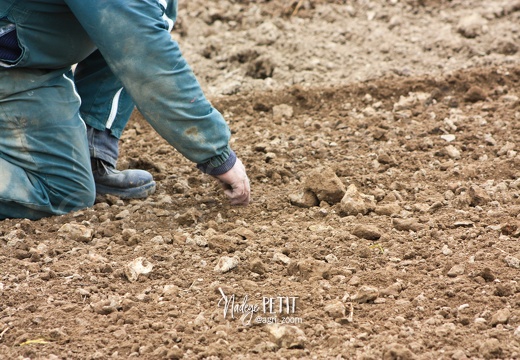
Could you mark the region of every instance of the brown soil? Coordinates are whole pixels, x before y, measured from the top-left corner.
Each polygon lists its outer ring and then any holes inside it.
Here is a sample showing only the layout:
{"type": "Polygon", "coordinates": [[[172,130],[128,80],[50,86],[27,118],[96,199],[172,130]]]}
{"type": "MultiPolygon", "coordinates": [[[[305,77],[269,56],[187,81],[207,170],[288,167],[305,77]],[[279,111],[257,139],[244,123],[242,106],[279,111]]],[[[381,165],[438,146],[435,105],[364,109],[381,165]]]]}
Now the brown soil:
{"type": "Polygon", "coordinates": [[[333,358],[360,359],[520,359],[520,179],[518,175],[520,131],[518,44],[520,39],[520,1],[367,1],[194,1],[182,3],[175,35],[215,106],[226,116],[233,132],[233,147],[249,169],[254,199],[248,208],[229,206],[216,181],[203,175],[162,140],[136,112],[121,142],[121,168],[138,167],[152,172],[159,185],[156,194],[143,201],[100,198],[93,208],[38,221],[6,220],[0,223],[0,358],[4,359],[166,359],[333,358]],[[142,275],[131,271],[130,266],[140,259],[142,275]],[[230,300],[234,294],[235,306],[225,307],[224,295],[230,300]],[[240,318],[253,308],[253,317],[240,318]]]}

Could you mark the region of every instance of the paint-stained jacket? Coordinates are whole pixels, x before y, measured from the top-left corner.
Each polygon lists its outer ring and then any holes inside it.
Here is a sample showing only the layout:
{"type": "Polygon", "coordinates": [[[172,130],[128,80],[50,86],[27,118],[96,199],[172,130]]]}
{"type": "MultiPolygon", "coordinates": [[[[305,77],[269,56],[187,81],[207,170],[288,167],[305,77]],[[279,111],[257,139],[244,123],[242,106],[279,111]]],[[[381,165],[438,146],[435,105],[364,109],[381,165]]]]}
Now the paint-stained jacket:
{"type": "Polygon", "coordinates": [[[150,124],[176,149],[206,172],[211,173],[214,168],[231,167],[235,157],[229,146],[230,131],[221,114],[207,101],[192,71],[182,55],[176,42],[172,40],[170,32],[177,10],[177,0],[0,0],[0,36],[13,30],[13,24],[16,36],[16,48],[12,48],[12,42],[5,41],[4,58],[0,58],[0,71],[9,71],[9,67],[48,69],[67,68],[81,61],[98,49],[114,74],[118,77],[137,107],[150,124]]]}

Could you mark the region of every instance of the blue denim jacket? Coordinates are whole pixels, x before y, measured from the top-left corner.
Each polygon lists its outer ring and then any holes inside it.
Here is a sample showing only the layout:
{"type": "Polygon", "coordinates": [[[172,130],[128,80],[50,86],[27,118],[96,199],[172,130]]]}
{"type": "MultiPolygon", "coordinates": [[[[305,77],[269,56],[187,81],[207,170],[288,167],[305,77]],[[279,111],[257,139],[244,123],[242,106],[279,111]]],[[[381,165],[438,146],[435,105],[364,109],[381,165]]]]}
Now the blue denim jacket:
{"type": "Polygon", "coordinates": [[[169,31],[177,14],[177,0],[113,0],[109,1],[95,0],[0,0],[0,28],[15,25],[17,39],[20,50],[18,58],[0,59],[0,71],[9,71],[9,67],[45,69],[69,68],[83,60],[98,49],[113,73],[121,82],[139,110],[156,131],[187,158],[196,163],[201,170],[214,175],[230,169],[236,158],[229,146],[230,130],[222,116],[206,99],[196,78],[181,53],[178,44],[172,39],[169,31]]]}

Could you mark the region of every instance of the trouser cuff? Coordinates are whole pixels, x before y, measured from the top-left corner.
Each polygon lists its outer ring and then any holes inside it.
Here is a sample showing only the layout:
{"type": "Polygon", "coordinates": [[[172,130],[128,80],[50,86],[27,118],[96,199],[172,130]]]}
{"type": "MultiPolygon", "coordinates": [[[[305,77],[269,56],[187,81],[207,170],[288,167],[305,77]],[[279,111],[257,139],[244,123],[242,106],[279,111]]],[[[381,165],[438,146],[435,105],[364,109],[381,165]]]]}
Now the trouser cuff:
{"type": "Polygon", "coordinates": [[[110,128],[103,131],[98,130],[87,125],[87,133],[89,146],[90,156],[92,158],[96,158],[105,161],[114,167],[116,167],[117,162],[119,153],[118,149],[118,145],[119,139],[111,135],[110,128]]]}

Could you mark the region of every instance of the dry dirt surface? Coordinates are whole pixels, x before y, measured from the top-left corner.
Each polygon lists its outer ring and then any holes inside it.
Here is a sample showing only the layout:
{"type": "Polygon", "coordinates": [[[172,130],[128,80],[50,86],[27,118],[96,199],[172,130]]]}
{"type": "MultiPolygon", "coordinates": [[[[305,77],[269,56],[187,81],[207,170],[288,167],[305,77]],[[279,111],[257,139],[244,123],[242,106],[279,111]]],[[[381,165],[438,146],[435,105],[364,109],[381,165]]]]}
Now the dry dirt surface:
{"type": "Polygon", "coordinates": [[[178,22],[173,33],[214,105],[226,116],[233,133],[233,147],[249,169],[254,199],[249,207],[230,207],[216,182],[202,174],[155,133],[136,111],[121,142],[121,168],[138,167],[152,172],[158,183],[157,193],[144,201],[124,201],[111,197],[99,198],[94,208],[37,221],[7,220],[0,222],[0,359],[396,359],[520,359],[520,153],[520,72],[518,47],[520,43],[520,2],[467,0],[231,1],[181,1],[178,22]]]}

